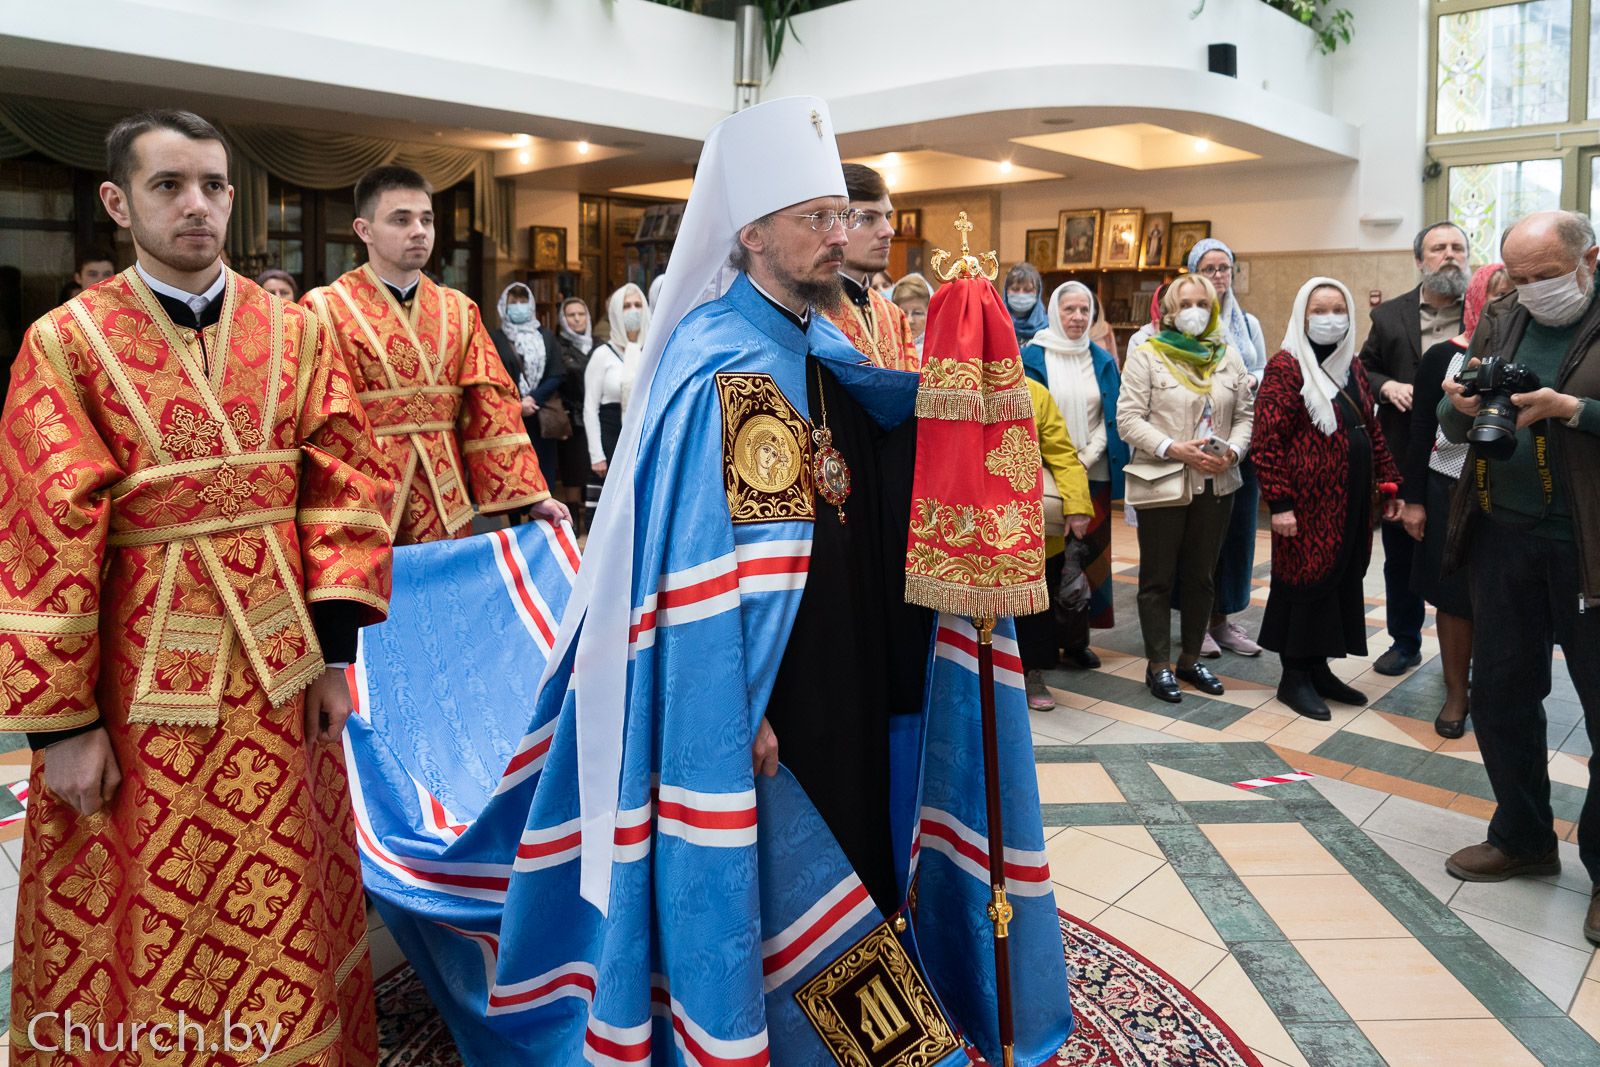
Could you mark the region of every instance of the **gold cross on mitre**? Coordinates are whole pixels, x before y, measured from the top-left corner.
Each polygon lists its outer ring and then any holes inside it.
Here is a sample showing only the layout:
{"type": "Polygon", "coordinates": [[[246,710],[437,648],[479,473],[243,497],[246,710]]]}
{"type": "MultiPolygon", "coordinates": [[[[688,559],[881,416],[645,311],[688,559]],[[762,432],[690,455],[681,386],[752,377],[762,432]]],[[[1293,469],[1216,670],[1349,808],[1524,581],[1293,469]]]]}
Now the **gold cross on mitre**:
{"type": "Polygon", "coordinates": [[[813,109],[810,113],[810,120],[816,130],[819,139],[823,138],[822,119],[817,110],[813,109]]]}
{"type": "Polygon", "coordinates": [[[963,210],[958,216],[953,226],[961,233],[962,239],[961,255],[953,262],[949,271],[945,272],[942,268],[951,255],[943,249],[936,249],[930,257],[930,265],[940,279],[947,282],[960,278],[972,279],[982,277],[992,282],[998,275],[998,262],[996,253],[992,251],[975,256],[970,253],[968,236],[974,227],[963,210]]]}

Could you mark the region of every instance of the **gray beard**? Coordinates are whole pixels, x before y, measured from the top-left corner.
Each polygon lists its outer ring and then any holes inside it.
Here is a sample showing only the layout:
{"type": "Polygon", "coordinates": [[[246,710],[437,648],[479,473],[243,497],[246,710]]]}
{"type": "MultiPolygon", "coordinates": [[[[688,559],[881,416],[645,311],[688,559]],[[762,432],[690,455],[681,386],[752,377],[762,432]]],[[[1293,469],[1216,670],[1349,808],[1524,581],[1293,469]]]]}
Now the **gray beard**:
{"type": "Polygon", "coordinates": [[[813,281],[784,276],[780,272],[780,280],[793,294],[812,306],[825,308],[835,305],[843,296],[842,284],[837,274],[821,281],[813,281]]]}
{"type": "Polygon", "coordinates": [[[1422,285],[1431,292],[1454,299],[1464,296],[1470,280],[1465,271],[1451,263],[1433,272],[1424,271],[1422,285]]]}

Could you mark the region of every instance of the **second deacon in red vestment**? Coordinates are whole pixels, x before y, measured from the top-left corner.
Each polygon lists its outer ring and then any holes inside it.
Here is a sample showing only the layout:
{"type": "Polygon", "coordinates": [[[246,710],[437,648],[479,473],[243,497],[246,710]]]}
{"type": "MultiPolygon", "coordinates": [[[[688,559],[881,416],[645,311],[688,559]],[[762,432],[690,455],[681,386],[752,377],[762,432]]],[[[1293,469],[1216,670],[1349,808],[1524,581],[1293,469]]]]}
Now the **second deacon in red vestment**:
{"type": "Polygon", "coordinates": [[[848,243],[844,248],[839,290],[832,300],[818,306],[828,321],[840,329],[852,346],[873,364],[890,369],[920,371],[921,361],[906,313],[871,287],[872,274],[887,270],[895,229],[894,212],[883,177],[878,172],[859,164],[843,164],[851,211],[856,213],[856,226],[845,231],[848,243]]]}
{"type": "Polygon", "coordinates": [[[221,242],[231,206],[227,150],[216,130],[196,115],[173,111],[139,114],[111,130],[102,199],[112,219],[132,231],[138,262],[36,321],[25,336],[0,424],[0,729],[28,732],[33,752],[18,898],[9,1044],[11,1063],[28,1067],[264,1063],[371,1067],[378,1053],[360,865],[340,734],[352,704],[340,661],[354,658],[357,627],[385,618],[390,584],[389,487],[380,453],[327,328],[303,308],[285,303],[221,265],[221,242]]]}
{"type": "Polygon", "coordinates": [[[303,302],[335,328],[351,376],[384,451],[396,489],[390,528],[397,545],[469,536],[474,503],[486,514],[530,509],[538,518],[570,519],[565,506],[551,498],[524,426],[521,400],[488,335],[476,304],[461,292],[435,283],[421,272],[435,244],[431,186],[413,169],[390,165],[369,170],[355,185],[355,231],[367,246],[370,262],[307,294],[303,302]]]}

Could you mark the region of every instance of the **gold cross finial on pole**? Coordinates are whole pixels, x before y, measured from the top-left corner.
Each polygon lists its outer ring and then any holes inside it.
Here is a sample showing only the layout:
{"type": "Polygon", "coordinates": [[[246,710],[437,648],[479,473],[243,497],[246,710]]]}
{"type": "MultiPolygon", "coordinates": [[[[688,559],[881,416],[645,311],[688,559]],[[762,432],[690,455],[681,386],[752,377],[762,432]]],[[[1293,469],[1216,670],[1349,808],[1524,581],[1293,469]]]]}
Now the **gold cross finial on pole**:
{"type": "Polygon", "coordinates": [[[930,258],[930,266],[941,280],[948,282],[960,278],[984,278],[992,282],[998,275],[998,262],[996,253],[992,251],[975,256],[970,252],[968,236],[975,226],[968,219],[966,212],[962,211],[958,215],[953,227],[961,234],[962,241],[961,254],[952,264],[948,273],[942,269],[945,263],[951,259],[949,253],[942,249],[936,249],[930,258]]]}
{"type": "Polygon", "coordinates": [[[823,136],[822,119],[818,111],[813,109],[810,113],[810,120],[816,130],[817,135],[820,140],[823,136]]]}

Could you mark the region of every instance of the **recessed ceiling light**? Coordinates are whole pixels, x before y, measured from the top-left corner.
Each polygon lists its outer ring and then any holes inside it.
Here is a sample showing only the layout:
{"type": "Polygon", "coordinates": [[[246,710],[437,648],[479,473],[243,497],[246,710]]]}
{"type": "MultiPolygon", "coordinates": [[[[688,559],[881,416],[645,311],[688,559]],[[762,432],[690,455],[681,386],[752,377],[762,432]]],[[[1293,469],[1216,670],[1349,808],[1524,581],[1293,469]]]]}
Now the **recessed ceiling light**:
{"type": "Polygon", "coordinates": [[[886,164],[894,164],[899,162],[899,153],[895,151],[891,151],[884,154],[881,161],[886,164]]]}
{"type": "Polygon", "coordinates": [[[892,188],[897,184],[897,178],[893,173],[884,175],[884,179],[887,187],[892,188]]]}
{"type": "Polygon", "coordinates": [[[1040,120],[1042,124],[1049,126],[1063,126],[1071,124],[1075,122],[1075,118],[1062,116],[1056,116],[1045,118],[1040,120]]]}
{"type": "Polygon", "coordinates": [[[580,155],[586,155],[589,151],[590,145],[586,140],[577,142],[577,150],[580,155]]]}
{"type": "Polygon", "coordinates": [[[999,166],[1001,173],[1006,174],[1012,170],[1012,164],[1010,160],[1004,160],[1000,162],[999,166]]]}
{"type": "Polygon", "coordinates": [[[525,133],[521,133],[514,135],[513,140],[518,145],[525,145],[530,144],[532,139],[531,136],[525,133]]]}
{"type": "Polygon", "coordinates": [[[1194,150],[1198,153],[1205,153],[1210,147],[1210,142],[1204,139],[1197,139],[1194,143],[1194,150]]]}
{"type": "Polygon", "coordinates": [[[524,151],[518,155],[519,162],[524,165],[528,165],[531,161],[530,152],[524,151]]]}

